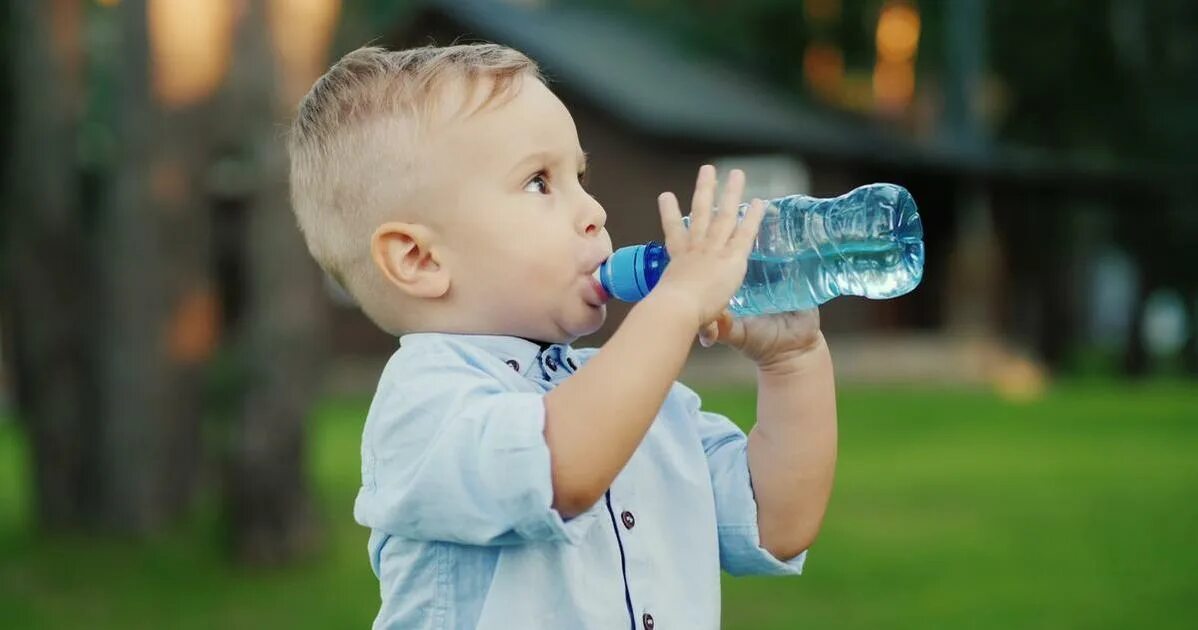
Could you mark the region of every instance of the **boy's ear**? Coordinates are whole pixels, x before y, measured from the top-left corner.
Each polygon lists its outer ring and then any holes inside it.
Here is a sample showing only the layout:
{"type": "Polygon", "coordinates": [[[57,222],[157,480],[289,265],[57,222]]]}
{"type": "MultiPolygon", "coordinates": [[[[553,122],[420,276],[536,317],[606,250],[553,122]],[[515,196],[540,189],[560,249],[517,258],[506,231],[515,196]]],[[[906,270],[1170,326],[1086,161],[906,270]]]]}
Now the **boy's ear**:
{"type": "Polygon", "coordinates": [[[409,295],[420,298],[439,298],[448,291],[450,283],[449,270],[441,262],[431,249],[432,231],[420,224],[389,222],[381,225],[374,232],[371,239],[371,253],[373,261],[389,282],[409,295]]]}

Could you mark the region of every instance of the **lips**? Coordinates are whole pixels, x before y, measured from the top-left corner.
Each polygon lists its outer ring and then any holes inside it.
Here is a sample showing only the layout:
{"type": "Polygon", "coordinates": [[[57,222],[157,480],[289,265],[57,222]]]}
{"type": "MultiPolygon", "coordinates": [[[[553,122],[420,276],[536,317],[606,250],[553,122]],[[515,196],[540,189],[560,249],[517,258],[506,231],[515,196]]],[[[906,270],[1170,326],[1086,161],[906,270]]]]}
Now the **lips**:
{"type": "Polygon", "coordinates": [[[610,300],[610,296],[604,288],[602,283],[599,278],[599,272],[605,262],[611,257],[612,253],[609,247],[604,250],[602,257],[594,259],[590,259],[594,262],[583,268],[590,270],[586,273],[588,288],[587,302],[594,306],[601,306],[605,304],[610,300]]]}
{"type": "Polygon", "coordinates": [[[611,298],[604,289],[602,285],[594,276],[588,277],[591,290],[594,300],[593,305],[600,306],[606,303],[611,298]]]}

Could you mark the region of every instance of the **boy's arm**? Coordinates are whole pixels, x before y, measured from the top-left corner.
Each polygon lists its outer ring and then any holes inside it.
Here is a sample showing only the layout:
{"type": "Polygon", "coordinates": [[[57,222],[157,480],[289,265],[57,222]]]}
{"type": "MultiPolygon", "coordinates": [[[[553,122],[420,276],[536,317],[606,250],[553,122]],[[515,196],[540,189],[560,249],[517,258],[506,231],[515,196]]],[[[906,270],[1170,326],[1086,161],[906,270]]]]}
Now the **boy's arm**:
{"type": "Polygon", "coordinates": [[[546,417],[545,436],[550,452],[555,509],[566,518],[588,510],[604,493],[635,451],[662,405],[692,346],[696,324],[691,315],[660,294],[653,293],[634,307],[618,330],[579,371],[545,396],[546,417]]]}
{"type": "MultiPolygon", "coordinates": [[[[658,198],[665,241],[671,260],[653,292],[635,307],[604,347],[575,374],[545,396],[545,438],[550,452],[554,507],[564,517],[578,515],[596,503],[629,460],[651,424],[682,367],[699,326],[721,313],[743,280],[749,256],[765,209],[760,200],[754,200],[743,221],[737,222],[737,212],[713,213],[716,178],[715,169],[707,164],[700,169],[690,214],[690,227],[684,227],[676,198],[668,192],[658,198]]],[[[719,207],[737,208],[744,188],[744,172],[732,170],[719,207]]]]}
{"type": "Polygon", "coordinates": [[[837,449],[837,426],[835,393],[832,364],[828,348],[821,334],[810,349],[774,362],[758,365],[758,391],[757,422],[749,434],[748,453],[750,472],[758,508],[758,527],[762,546],[778,558],[792,558],[811,546],[820,528],[832,488],[837,449]]]}

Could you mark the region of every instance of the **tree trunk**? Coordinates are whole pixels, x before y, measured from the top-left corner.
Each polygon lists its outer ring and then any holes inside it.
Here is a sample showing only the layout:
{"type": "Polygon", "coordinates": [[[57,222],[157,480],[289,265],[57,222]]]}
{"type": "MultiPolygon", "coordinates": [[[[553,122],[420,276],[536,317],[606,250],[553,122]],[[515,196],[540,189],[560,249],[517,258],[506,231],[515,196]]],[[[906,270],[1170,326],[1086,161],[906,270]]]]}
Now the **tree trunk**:
{"type": "Polygon", "coordinates": [[[4,272],[6,352],[16,384],[18,413],[29,430],[33,453],[36,512],[43,530],[102,528],[133,535],[152,531],[180,514],[193,494],[198,466],[199,391],[197,343],[180,344],[196,326],[194,286],[204,286],[205,220],[194,212],[187,160],[189,141],[177,120],[160,117],[149,97],[144,3],[132,1],[99,16],[121,31],[119,50],[98,46],[88,51],[93,67],[110,70],[116,79],[116,121],[108,120],[119,146],[115,163],[102,166],[114,175],[92,199],[83,196],[77,152],[82,102],[103,90],[82,90],[83,5],[72,0],[13,3],[14,155],[11,161],[4,272]]]}
{"type": "Polygon", "coordinates": [[[45,530],[74,529],[90,521],[94,505],[94,459],[90,457],[97,402],[94,335],[89,324],[95,317],[94,255],[83,224],[75,162],[76,102],[79,95],[78,28],[81,5],[77,2],[18,2],[10,5],[12,105],[12,149],[8,153],[7,201],[5,212],[2,278],[5,359],[14,384],[16,409],[31,438],[36,519],[45,530]]]}
{"type": "Polygon", "coordinates": [[[232,436],[225,487],[225,504],[235,555],[246,562],[278,565],[315,546],[317,529],[308,489],[304,424],[319,386],[325,309],[318,270],[309,256],[289,206],[286,157],[279,130],[287,117],[278,97],[279,67],[271,48],[264,0],[249,2],[237,40],[236,65],[228,96],[230,111],[221,118],[231,123],[226,136],[237,140],[251,170],[253,184],[245,196],[247,234],[245,239],[246,309],[239,326],[240,353],[248,380],[232,436]]]}
{"type": "Polygon", "coordinates": [[[200,205],[196,183],[199,161],[206,147],[202,109],[167,111],[157,103],[151,89],[149,40],[146,0],[126,0],[104,17],[114,18],[120,42],[96,61],[115,80],[112,127],[119,151],[97,226],[99,288],[104,301],[101,315],[88,334],[99,337],[101,362],[99,416],[102,420],[96,442],[99,471],[100,520],[107,529],[136,535],[152,532],[177,519],[191,503],[198,481],[203,386],[200,371],[212,344],[212,303],[205,296],[207,284],[207,216],[200,205]]]}

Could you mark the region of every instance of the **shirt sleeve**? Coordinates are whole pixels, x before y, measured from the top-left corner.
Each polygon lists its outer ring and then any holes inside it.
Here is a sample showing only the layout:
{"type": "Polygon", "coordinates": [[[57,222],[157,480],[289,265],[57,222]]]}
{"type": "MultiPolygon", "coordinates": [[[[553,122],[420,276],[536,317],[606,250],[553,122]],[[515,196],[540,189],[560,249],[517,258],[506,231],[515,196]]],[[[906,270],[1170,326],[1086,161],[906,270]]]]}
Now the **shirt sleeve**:
{"type": "Polygon", "coordinates": [[[725,416],[700,410],[700,397],[690,389],[680,385],[686,398],[686,406],[697,428],[706,457],[714,493],[721,569],[733,575],[801,575],[807,554],[806,550],[794,558],[780,560],[760,545],[760,536],[757,521],[757,507],[748,465],[747,438],[744,432],[725,416]]]}
{"type": "Polygon", "coordinates": [[[507,390],[499,380],[478,367],[453,358],[443,361],[429,360],[392,378],[399,381],[376,398],[369,415],[363,441],[363,483],[354,510],[359,523],[400,537],[478,545],[497,545],[539,541],[578,542],[600,513],[596,508],[566,521],[553,507],[549,449],[543,435],[545,412],[542,394],[507,390]]]}

